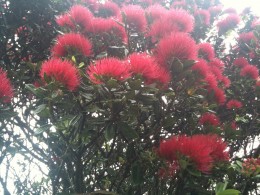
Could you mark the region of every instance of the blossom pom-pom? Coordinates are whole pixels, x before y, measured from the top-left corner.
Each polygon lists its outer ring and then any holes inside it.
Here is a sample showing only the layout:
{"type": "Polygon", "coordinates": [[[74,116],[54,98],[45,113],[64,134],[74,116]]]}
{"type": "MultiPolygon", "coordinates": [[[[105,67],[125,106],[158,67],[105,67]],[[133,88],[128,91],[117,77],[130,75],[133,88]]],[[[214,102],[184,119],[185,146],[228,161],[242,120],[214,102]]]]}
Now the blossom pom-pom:
{"type": "Polygon", "coordinates": [[[234,65],[239,67],[242,68],[250,64],[248,62],[244,57],[240,57],[236,59],[235,59],[233,63],[234,65]]]}
{"type": "Polygon", "coordinates": [[[123,8],[123,12],[125,15],[126,21],[125,21],[128,26],[129,24],[129,27],[139,32],[144,32],[146,28],[147,22],[145,17],[145,13],[141,6],[134,5],[128,5],[123,8]]]}
{"type": "Polygon", "coordinates": [[[1,68],[0,69],[0,103],[1,101],[6,103],[11,101],[11,99],[13,96],[13,91],[10,81],[7,77],[7,75],[5,71],[1,68]]]}
{"type": "Polygon", "coordinates": [[[258,70],[259,69],[255,66],[251,65],[247,65],[245,66],[241,69],[240,74],[242,76],[247,76],[255,80],[257,79],[259,75],[258,70]]]}
{"type": "Polygon", "coordinates": [[[215,53],[213,48],[211,44],[209,43],[201,43],[199,44],[198,45],[198,53],[199,57],[200,57],[206,60],[210,60],[214,58],[215,57],[215,53]]]}
{"type": "Polygon", "coordinates": [[[91,49],[92,49],[92,45],[90,42],[90,41],[80,34],[73,33],[69,33],[60,36],[57,38],[57,42],[52,49],[52,52],[53,56],[59,57],[63,57],[67,55],[68,55],[69,52],[75,52],[75,51],[79,52],[83,55],[88,56],[90,56],[92,52],[91,49]]]}
{"type": "Polygon", "coordinates": [[[237,100],[231,99],[233,100],[228,101],[226,105],[227,109],[232,109],[241,108],[243,106],[241,102],[237,100]]]}
{"type": "Polygon", "coordinates": [[[223,34],[230,30],[235,28],[239,23],[240,21],[240,17],[236,14],[231,14],[229,15],[225,18],[217,23],[217,27],[218,27],[220,35],[221,34],[223,34]]]}
{"type": "Polygon", "coordinates": [[[98,61],[94,64],[92,64],[88,67],[87,72],[87,76],[88,74],[89,78],[93,83],[98,84],[105,83],[107,79],[113,78],[114,79],[120,81],[124,80],[130,77],[129,65],[125,62],[118,60],[120,59],[112,58],[106,58],[98,61]]]}
{"type": "Polygon", "coordinates": [[[73,91],[79,86],[80,82],[79,75],[77,70],[75,66],[73,65],[68,61],[63,61],[59,59],[51,59],[49,60],[44,62],[42,65],[40,72],[40,76],[43,82],[47,82],[45,80],[45,76],[57,82],[58,82],[68,89],[68,90],[73,91]]]}
{"type": "Polygon", "coordinates": [[[166,84],[169,82],[170,78],[169,74],[157,65],[156,60],[150,56],[146,54],[142,54],[134,53],[129,56],[131,66],[131,70],[134,74],[138,74],[142,75],[146,82],[149,84],[149,83],[158,82],[162,84],[166,84]]]}
{"type": "Polygon", "coordinates": [[[156,51],[158,62],[163,66],[167,68],[169,68],[169,66],[172,62],[174,59],[185,60],[189,60],[196,59],[197,57],[197,47],[195,42],[188,34],[184,33],[173,33],[161,40],[158,44],[156,51]]]}
{"type": "Polygon", "coordinates": [[[215,114],[211,113],[205,113],[200,117],[199,122],[199,124],[204,125],[209,125],[216,126],[220,125],[220,121],[219,119],[215,114]]]}
{"type": "MultiPolygon", "coordinates": [[[[189,137],[184,135],[174,136],[167,140],[162,140],[158,149],[158,155],[163,158],[171,164],[176,163],[179,165],[181,161],[188,161],[188,164],[194,166],[198,170],[202,172],[206,173],[210,172],[213,167],[215,163],[221,162],[225,162],[229,160],[229,155],[227,151],[227,144],[222,141],[221,137],[214,135],[203,135],[199,134],[195,135],[189,137]]],[[[175,166],[180,168],[180,166],[175,166]]]]}

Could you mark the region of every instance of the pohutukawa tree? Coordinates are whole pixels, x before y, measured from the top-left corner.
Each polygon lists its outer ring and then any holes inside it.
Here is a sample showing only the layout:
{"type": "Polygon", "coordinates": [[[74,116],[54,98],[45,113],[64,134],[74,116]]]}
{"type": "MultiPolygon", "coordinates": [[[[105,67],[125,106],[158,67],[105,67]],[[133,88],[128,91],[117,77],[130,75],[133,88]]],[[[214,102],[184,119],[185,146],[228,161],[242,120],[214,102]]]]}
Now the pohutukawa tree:
{"type": "MultiPolygon", "coordinates": [[[[187,194],[259,194],[260,163],[259,158],[260,151],[259,142],[260,80],[259,76],[260,54],[260,19],[247,8],[240,15],[232,8],[224,10],[218,0],[138,0],[118,0],[104,1],[82,0],[67,2],[71,7],[58,15],[53,11],[49,19],[14,27],[12,40],[6,33],[1,56],[0,83],[1,157],[0,164],[6,157],[11,148],[15,148],[16,152],[48,167],[47,176],[51,185],[48,192],[39,190],[38,193],[66,194],[71,193],[150,195],[187,194]],[[29,50],[33,36],[42,49],[29,50]],[[35,25],[49,32],[35,38],[39,32],[35,25]],[[41,39],[54,41],[43,43],[41,39]],[[20,48],[12,50],[18,44],[20,48]],[[55,22],[49,22],[55,18],[55,22]]],[[[6,18],[15,2],[4,5],[0,17],[6,18]]],[[[37,193],[18,186],[17,193],[37,193]]],[[[7,183],[1,178],[1,183],[8,195],[7,183]]],[[[30,20],[28,16],[21,20],[30,20]]]]}

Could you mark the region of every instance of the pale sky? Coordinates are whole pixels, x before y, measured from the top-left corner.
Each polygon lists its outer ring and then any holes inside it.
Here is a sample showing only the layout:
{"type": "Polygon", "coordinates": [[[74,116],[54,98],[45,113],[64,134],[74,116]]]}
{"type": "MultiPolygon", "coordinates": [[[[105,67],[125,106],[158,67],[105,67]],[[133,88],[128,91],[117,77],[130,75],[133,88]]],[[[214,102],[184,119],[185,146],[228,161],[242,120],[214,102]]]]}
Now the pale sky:
{"type": "Polygon", "coordinates": [[[259,16],[260,16],[260,0],[221,0],[222,4],[227,8],[232,7],[237,9],[238,13],[240,13],[243,9],[247,7],[251,7],[253,12],[259,16]]]}

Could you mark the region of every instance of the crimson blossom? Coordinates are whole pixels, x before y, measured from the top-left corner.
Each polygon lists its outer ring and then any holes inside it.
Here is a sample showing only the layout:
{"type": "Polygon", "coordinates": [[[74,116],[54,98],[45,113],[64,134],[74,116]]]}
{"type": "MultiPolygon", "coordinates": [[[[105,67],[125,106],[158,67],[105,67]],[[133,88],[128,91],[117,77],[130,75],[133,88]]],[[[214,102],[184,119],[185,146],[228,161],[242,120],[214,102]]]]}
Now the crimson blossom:
{"type": "Polygon", "coordinates": [[[141,74],[147,84],[158,82],[164,85],[170,82],[170,77],[169,72],[164,70],[158,66],[155,59],[150,56],[146,54],[142,54],[134,53],[129,56],[131,68],[131,70],[133,73],[134,74],[141,74]]]}
{"type": "Polygon", "coordinates": [[[127,5],[129,6],[125,6],[122,11],[125,15],[127,26],[128,24],[131,29],[134,29],[139,32],[144,32],[146,27],[147,23],[145,16],[145,13],[141,6],[133,5],[127,5]]]}
{"type": "Polygon", "coordinates": [[[238,25],[240,21],[240,17],[236,14],[232,13],[234,14],[230,14],[227,16],[222,20],[220,20],[217,24],[218,29],[220,34],[223,34],[230,30],[234,28],[238,25]]]}
{"type": "Polygon", "coordinates": [[[5,103],[10,102],[12,97],[13,97],[13,91],[10,81],[7,77],[7,73],[1,68],[0,69],[0,101],[1,101],[5,103]]]}
{"type": "Polygon", "coordinates": [[[257,79],[259,75],[258,70],[258,68],[256,66],[250,65],[249,64],[245,66],[241,69],[240,74],[242,76],[247,76],[255,80],[257,79]]]}
{"type": "Polygon", "coordinates": [[[200,117],[199,122],[199,124],[204,125],[209,125],[216,126],[220,125],[220,121],[219,119],[215,114],[211,113],[205,113],[200,117]]]}
{"type": "Polygon", "coordinates": [[[226,105],[227,109],[232,109],[241,108],[243,106],[241,102],[237,100],[233,99],[231,100],[229,100],[226,105]]]}
{"type": "MultiPolygon", "coordinates": [[[[186,160],[188,163],[188,165],[192,165],[194,167],[198,170],[204,173],[209,173],[212,169],[215,163],[229,161],[229,155],[227,151],[227,144],[222,141],[221,137],[214,135],[206,135],[198,134],[189,137],[184,135],[172,136],[170,139],[161,141],[158,151],[159,156],[165,159],[170,163],[178,163],[182,160],[186,160]]],[[[187,167],[181,167],[184,169],[187,167]]]]}
{"type": "Polygon", "coordinates": [[[79,85],[80,84],[80,80],[78,72],[75,66],[74,66],[68,61],[63,61],[59,59],[51,59],[49,60],[44,62],[42,65],[40,72],[40,76],[43,82],[47,82],[45,80],[45,76],[46,76],[61,84],[71,91],[75,90],[79,85]]]}
{"type": "Polygon", "coordinates": [[[98,84],[104,83],[106,80],[112,78],[117,80],[120,81],[124,80],[130,77],[131,76],[128,64],[125,62],[121,61],[118,59],[111,57],[109,58],[105,58],[98,61],[97,60],[95,64],[91,64],[88,68],[86,72],[89,77],[89,78],[93,83],[98,84]]]}
{"type": "Polygon", "coordinates": [[[152,37],[153,41],[160,39],[168,35],[172,32],[176,32],[174,33],[180,32],[187,33],[192,31],[194,27],[194,18],[187,11],[180,9],[172,9],[168,11],[167,11],[161,16],[160,20],[153,21],[155,22],[151,25],[149,34],[148,35],[152,37]]]}
{"type": "Polygon", "coordinates": [[[195,42],[188,34],[184,33],[172,33],[169,35],[162,39],[161,40],[158,44],[156,51],[156,56],[158,60],[159,63],[166,68],[169,68],[172,61],[176,58],[180,60],[192,60],[197,58],[197,47],[195,42]]]}
{"type": "Polygon", "coordinates": [[[52,49],[52,52],[53,56],[62,57],[66,56],[70,51],[74,51],[75,50],[83,55],[88,56],[90,56],[92,53],[91,48],[92,50],[92,45],[90,41],[83,36],[84,35],[73,33],[68,33],[57,37],[57,42],[52,49]]]}

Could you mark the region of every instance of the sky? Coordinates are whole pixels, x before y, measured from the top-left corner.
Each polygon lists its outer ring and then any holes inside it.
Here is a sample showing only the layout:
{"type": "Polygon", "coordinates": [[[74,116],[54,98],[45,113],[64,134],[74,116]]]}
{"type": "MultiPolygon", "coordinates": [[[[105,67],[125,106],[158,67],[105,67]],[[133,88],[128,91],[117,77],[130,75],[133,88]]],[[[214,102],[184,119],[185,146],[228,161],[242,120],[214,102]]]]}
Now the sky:
{"type": "Polygon", "coordinates": [[[251,7],[253,12],[259,16],[260,16],[260,0],[221,0],[222,4],[227,8],[231,7],[236,8],[239,13],[245,8],[247,7],[251,7]]]}

